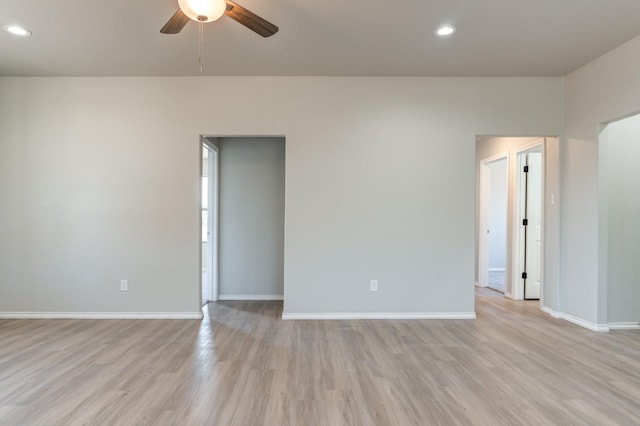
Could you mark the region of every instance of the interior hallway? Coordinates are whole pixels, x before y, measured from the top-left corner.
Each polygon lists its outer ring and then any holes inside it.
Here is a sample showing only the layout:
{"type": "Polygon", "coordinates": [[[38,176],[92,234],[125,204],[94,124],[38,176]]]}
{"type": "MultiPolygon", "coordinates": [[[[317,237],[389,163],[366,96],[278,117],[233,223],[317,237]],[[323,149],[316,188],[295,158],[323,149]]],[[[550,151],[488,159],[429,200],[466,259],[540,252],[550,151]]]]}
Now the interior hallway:
{"type": "Polygon", "coordinates": [[[538,302],[514,302],[489,289],[477,289],[477,320],[419,320],[281,321],[282,302],[220,302],[207,304],[205,320],[0,320],[0,425],[82,424],[285,425],[336,425],[340,424],[393,425],[464,424],[640,424],[640,332],[620,331],[599,334],[550,317],[538,310],[538,302]]]}

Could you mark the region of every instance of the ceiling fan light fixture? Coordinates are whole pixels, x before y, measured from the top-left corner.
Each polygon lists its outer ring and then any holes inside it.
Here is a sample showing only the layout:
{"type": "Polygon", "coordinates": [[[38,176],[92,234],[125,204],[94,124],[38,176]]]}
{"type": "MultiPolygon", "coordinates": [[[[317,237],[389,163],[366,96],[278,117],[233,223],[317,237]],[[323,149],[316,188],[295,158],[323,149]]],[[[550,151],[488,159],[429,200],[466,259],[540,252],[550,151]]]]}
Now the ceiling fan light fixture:
{"type": "Polygon", "coordinates": [[[220,18],[225,12],[227,6],[225,0],[178,0],[179,7],[188,18],[197,22],[211,22],[220,18]]]}
{"type": "Polygon", "coordinates": [[[27,37],[32,35],[31,31],[25,28],[18,25],[14,25],[13,24],[9,25],[5,25],[2,27],[5,32],[6,30],[6,32],[14,35],[23,37],[27,37]]]}
{"type": "Polygon", "coordinates": [[[437,36],[443,37],[451,35],[457,32],[457,28],[455,26],[449,25],[441,25],[435,32],[437,36]]]}

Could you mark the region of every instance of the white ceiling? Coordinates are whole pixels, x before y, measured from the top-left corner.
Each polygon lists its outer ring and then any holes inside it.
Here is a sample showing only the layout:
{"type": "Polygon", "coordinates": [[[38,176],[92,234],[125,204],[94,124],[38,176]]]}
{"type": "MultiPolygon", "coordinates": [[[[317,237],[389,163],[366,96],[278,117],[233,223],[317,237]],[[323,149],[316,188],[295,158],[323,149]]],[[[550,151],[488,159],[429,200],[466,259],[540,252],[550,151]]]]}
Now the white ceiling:
{"type": "MultiPolygon", "coordinates": [[[[640,0],[368,0],[236,0],[243,6],[279,26],[280,31],[270,38],[264,39],[227,17],[205,25],[204,75],[440,76],[561,76],[640,34],[640,0]],[[456,25],[460,31],[449,39],[438,39],[434,34],[435,27],[446,22],[456,25]]],[[[197,23],[190,22],[179,35],[164,35],[158,31],[177,9],[177,0],[1,0],[0,25],[18,23],[33,31],[33,37],[20,39],[0,31],[0,75],[53,76],[57,75],[92,76],[176,76],[199,75],[197,23]]]]}

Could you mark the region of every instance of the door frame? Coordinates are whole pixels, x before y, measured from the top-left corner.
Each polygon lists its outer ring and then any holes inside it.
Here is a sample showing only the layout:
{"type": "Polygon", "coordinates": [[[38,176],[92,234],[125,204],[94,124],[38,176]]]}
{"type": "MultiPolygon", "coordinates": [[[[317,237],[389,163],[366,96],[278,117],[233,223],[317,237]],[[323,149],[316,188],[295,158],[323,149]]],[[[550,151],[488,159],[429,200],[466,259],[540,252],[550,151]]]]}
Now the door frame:
{"type": "Polygon", "coordinates": [[[540,140],[528,145],[519,148],[514,151],[515,159],[515,184],[513,196],[514,200],[512,237],[513,245],[513,266],[511,275],[512,279],[512,295],[514,300],[524,300],[524,282],[521,276],[524,265],[524,230],[522,225],[523,209],[521,201],[524,182],[524,177],[521,171],[523,166],[522,159],[522,155],[531,152],[541,152],[541,194],[540,207],[542,212],[541,221],[541,244],[540,265],[541,271],[540,294],[540,305],[544,307],[543,300],[544,291],[545,237],[545,215],[546,209],[545,205],[546,193],[546,169],[545,152],[546,138],[541,138],[540,140]]]}
{"type": "MultiPolygon", "coordinates": [[[[208,149],[211,155],[208,158],[208,197],[209,201],[208,210],[208,231],[207,258],[210,263],[209,273],[207,274],[208,286],[207,297],[209,301],[217,301],[219,292],[219,186],[219,148],[208,140],[205,136],[201,136],[199,145],[200,151],[200,163],[202,168],[202,147],[208,149]]],[[[200,294],[202,294],[202,278],[200,278],[200,294]]],[[[202,244],[200,244],[200,259],[202,259],[202,244]]],[[[202,169],[199,175],[202,176],[202,169]]]]}
{"type": "MultiPolygon", "coordinates": [[[[509,183],[510,169],[509,152],[505,151],[489,157],[480,160],[479,180],[478,235],[478,280],[477,285],[480,287],[488,287],[488,279],[489,265],[488,261],[489,253],[489,244],[486,231],[488,227],[488,213],[490,202],[489,198],[490,176],[489,166],[493,163],[503,160],[507,162],[507,180],[505,183],[507,190],[507,201],[509,197],[509,183]]],[[[505,280],[507,279],[510,267],[507,254],[505,252],[505,280]]],[[[508,200],[507,202],[505,215],[508,223],[508,200]]],[[[505,222],[505,237],[507,234],[508,224],[505,222]]],[[[505,295],[507,286],[505,282],[505,295]]],[[[509,246],[505,243],[505,247],[509,246]]]]}

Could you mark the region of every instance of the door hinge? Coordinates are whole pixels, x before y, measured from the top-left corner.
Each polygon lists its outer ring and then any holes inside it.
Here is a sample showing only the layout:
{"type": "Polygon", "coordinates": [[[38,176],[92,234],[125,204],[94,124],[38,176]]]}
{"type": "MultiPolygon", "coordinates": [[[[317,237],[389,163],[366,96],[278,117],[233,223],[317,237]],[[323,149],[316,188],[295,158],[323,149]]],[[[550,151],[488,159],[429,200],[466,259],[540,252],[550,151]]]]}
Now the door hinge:
{"type": "Polygon", "coordinates": [[[527,165],[523,167],[523,171],[524,173],[528,173],[529,169],[529,166],[527,165]]]}
{"type": "Polygon", "coordinates": [[[525,226],[528,226],[528,219],[523,219],[522,223],[524,227],[525,226]]]}
{"type": "Polygon", "coordinates": [[[527,279],[527,273],[525,272],[523,272],[521,276],[523,280],[524,279],[527,279]]]}

